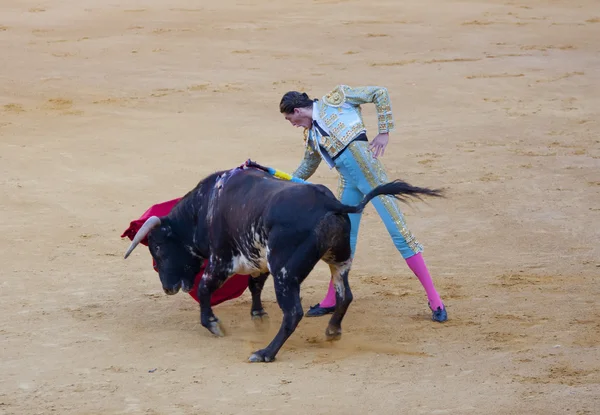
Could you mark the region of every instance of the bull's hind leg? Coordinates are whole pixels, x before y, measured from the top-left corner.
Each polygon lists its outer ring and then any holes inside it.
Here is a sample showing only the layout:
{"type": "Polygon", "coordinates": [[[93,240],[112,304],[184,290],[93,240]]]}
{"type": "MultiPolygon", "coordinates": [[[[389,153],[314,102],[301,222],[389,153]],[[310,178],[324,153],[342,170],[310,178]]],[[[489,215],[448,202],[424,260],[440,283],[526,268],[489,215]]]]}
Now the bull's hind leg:
{"type": "Polygon", "coordinates": [[[318,251],[313,243],[306,243],[295,251],[290,258],[288,253],[281,251],[281,245],[277,248],[271,250],[269,262],[274,281],[274,287],[278,303],[283,313],[282,323],[278,332],[269,345],[265,348],[257,351],[250,356],[249,362],[270,362],[274,360],[278,352],[285,342],[295,330],[303,316],[303,311],[300,296],[300,284],[308,275],[319,260],[318,251]]]}
{"type": "Polygon", "coordinates": [[[255,277],[249,277],[249,289],[251,293],[252,297],[251,316],[254,321],[260,321],[264,318],[269,316],[265,310],[264,310],[261,299],[261,294],[265,283],[270,273],[265,273],[255,277]]]}
{"type": "Polygon", "coordinates": [[[337,340],[341,338],[342,331],[341,326],[342,321],[347,311],[349,306],[353,299],[353,295],[350,288],[348,278],[352,260],[348,259],[347,261],[340,263],[329,264],[331,270],[333,283],[336,291],[336,307],[330,319],[326,332],[326,336],[328,340],[337,340]]]}
{"type": "Polygon", "coordinates": [[[325,333],[328,340],[338,340],[341,336],[342,332],[341,325],[343,319],[353,298],[348,279],[349,274],[352,262],[352,251],[350,239],[350,222],[344,218],[335,222],[333,222],[329,233],[333,245],[323,259],[329,264],[333,285],[335,289],[336,300],[335,309],[331,317],[325,333]]]}

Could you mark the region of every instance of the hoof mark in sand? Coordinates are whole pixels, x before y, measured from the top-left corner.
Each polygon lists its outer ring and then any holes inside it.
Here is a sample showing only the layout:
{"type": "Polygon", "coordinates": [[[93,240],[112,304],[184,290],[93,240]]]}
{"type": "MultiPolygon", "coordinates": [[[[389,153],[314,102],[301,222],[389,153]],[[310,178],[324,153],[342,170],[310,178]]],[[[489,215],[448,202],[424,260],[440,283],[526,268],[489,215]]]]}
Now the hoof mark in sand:
{"type": "Polygon", "coordinates": [[[28,10],[31,13],[35,13],[44,12],[47,10],[43,8],[32,8],[28,10]]]}
{"type": "Polygon", "coordinates": [[[592,18],[585,21],[587,23],[600,23],[600,17],[595,17],[597,18],[592,18]]]}
{"type": "Polygon", "coordinates": [[[379,34],[369,33],[368,32],[367,37],[371,38],[382,37],[389,37],[389,35],[387,34],[379,34]]]}

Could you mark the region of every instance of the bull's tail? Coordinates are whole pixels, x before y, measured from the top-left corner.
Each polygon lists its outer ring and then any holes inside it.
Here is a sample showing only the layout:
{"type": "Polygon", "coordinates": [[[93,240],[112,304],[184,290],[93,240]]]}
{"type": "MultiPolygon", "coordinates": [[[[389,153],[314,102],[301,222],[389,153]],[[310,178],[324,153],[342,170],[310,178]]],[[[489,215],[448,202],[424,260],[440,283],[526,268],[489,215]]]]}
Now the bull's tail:
{"type": "Polygon", "coordinates": [[[361,202],[361,203],[355,206],[345,205],[338,201],[335,210],[339,213],[361,213],[369,202],[374,198],[381,195],[390,195],[403,202],[407,202],[407,198],[411,197],[422,200],[422,196],[441,197],[445,197],[442,190],[438,189],[432,189],[413,186],[400,180],[397,180],[378,186],[368,193],[361,202]]]}

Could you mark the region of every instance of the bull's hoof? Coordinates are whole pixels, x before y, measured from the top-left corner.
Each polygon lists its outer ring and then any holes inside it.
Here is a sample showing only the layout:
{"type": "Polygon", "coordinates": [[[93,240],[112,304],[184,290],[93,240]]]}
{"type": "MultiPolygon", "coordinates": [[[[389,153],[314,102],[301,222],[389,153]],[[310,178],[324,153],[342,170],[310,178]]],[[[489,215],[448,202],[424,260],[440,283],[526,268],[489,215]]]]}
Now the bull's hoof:
{"type": "Polygon", "coordinates": [[[215,319],[215,321],[210,322],[207,328],[211,333],[218,337],[224,337],[224,331],[219,321],[215,319]]]}
{"type": "Polygon", "coordinates": [[[266,362],[265,363],[271,362],[275,360],[275,358],[267,354],[265,350],[259,350],[252,354],[249,358],[249,362],[254,363],[266,362]]]}
{"type": "Polygon", "coordinates": [[[267,330],[269,330],[268,329],[270,325],[270,319],[268,314],[263,310],[259,311],[253,311],[252,313],[252,317],[251,317],[254,324],[256,330],[263,332],[267,330]]]}
{"type": "Polygon", "coordinates": [[[335,341],[340,340],[342,335],[342,331],[341,328],[338,328],[328,327],[325,333],[327,341],[335,341]]]}
{"type": "Polygon", "coordinates": [[[263,309],[259,310],[255,310],[251,312],[251,316],[252,320],[257,321],[257,320],[260,321],[264,319],[268,319],[269,317],[267,312],[263,309]]]}

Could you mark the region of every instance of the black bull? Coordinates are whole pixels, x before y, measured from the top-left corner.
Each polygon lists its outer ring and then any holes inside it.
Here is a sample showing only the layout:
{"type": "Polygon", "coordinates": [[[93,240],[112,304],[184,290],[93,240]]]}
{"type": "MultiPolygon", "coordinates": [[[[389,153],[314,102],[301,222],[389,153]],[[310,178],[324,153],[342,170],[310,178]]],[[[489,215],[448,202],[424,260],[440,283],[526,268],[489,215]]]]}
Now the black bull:
{"type": "Polygon", "coordinates": [[[261,318],[266,315],[261,302],[261,293],[268,274],[273,275],[277,301],[284,315],[279,331],[267,347],[252,354],[248,360],[252,362],[269,362],[274,360],[278,352],[304,316],[300,298],[300,286],[320,259],[329,265],[336,290],[336,306],[325,333],[328,340],[340,339],[341,335],[341,323],[353,298],[348,279],[352,261],[350,242],[350,224],[348,213],[361,213],[369,201],[378,195],[390,195],[404,202],[407,196],[418,198],[422,195],[443,197],[440,190],[415,187],[398,180],[375,187],[358,206],[343,205],[324,185],[299,183],[278,179],[263,171],[253,168],[219,172],[209,175],[179,201],[169,214],[160,218],[155,216],[148,219],[133,240],[124,258],[147,236],[149,250],[156,264],[165,294],[176,294],[180,288],[189,292],[204,260],[209,260],[198,288],[201,324],[218,337],[224,335],[210,305],[211,295],[233,274],[250,274],[249,287],[252,297],[251,318],[261,318]]]}

